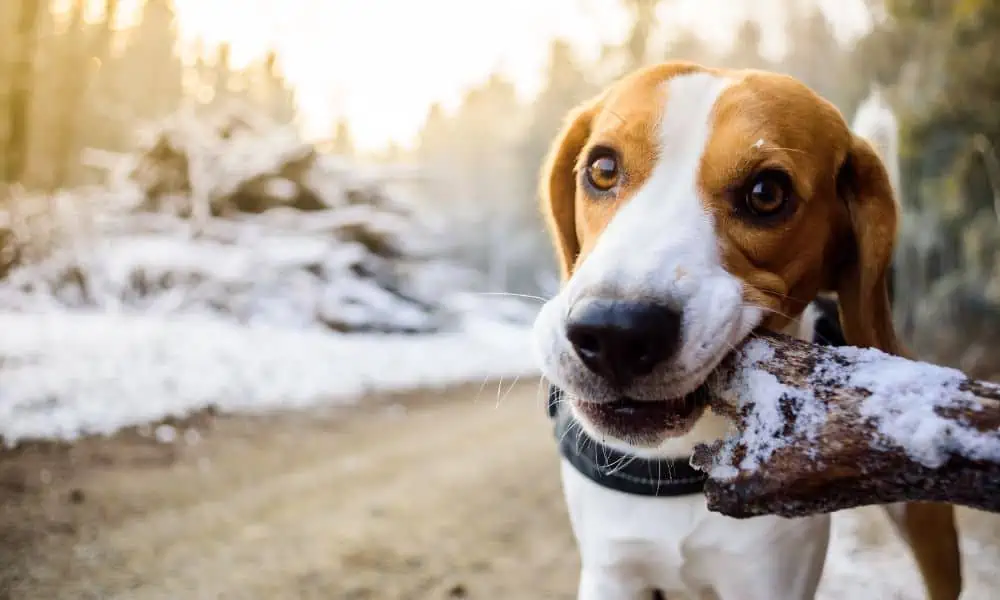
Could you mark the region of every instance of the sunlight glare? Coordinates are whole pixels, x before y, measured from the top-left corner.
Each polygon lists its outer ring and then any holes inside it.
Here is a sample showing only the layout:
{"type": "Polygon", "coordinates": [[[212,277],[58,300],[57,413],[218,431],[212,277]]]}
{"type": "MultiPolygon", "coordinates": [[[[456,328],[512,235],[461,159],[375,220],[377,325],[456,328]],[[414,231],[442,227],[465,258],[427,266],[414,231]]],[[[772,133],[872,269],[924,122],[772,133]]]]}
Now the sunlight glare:
{"type": "MultiPolygon", "coordinates": [[[[182,42],[189,49],[198,38],[210,47],[225,41],[231,43],[233,64],[237,67],[273,48],[279,52],[285,74],[296,89],[304,134],[314,139],[330,136],[337,118],[349,119],[358,148],[370,150],[383,147],[391,141],[405,145],[413,140],[429,107],[437,101],[451,108],[459,103],[465,89],[486,79],[492,71],[499,70],[513,80],[523,98],[529,98],[538,90],[552,37],[562,37],[575,45],[583,58],[596,59],[602,45],[620,41],[627,32],[627,18],[616,1],[608,0],[507,0],[503,2],[443,0],[175,0],[182,42]]],[[[725,43],[740,15],[731,8],[730,0],[673,0],[670,13],[678,23],[693,27],[707,38],[725,43]]],[[[831,15],[843,23],[844,6],[831,15]]]]}

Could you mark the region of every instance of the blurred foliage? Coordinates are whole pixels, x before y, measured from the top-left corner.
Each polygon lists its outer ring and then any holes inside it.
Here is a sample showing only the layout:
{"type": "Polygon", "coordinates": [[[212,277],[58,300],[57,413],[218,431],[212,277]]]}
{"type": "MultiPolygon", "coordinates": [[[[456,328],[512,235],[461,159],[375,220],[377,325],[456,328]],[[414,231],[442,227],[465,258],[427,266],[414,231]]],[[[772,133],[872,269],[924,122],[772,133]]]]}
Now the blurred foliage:
{"type": "Polygon", "coordinates": [[[903,224],[897,259],[897,288],[905,291],[898,299],[897,314],[905,336],[922,356],[957,365],[983,378],[1000,376],[1000,353],[993,347],[1000,331],[1000,271],[996,267],[1000,251],[1000,168],[995,149],[1000,140],[1000,3],[992,0],[886,0],[887,17],[854,50],[870,63],[872,79],[891,86],[895,105],[900,115],[903,224]]]}
{"type": "MultiPolygon", "coordinates": [[[[901,126],[900,195],[904,213],[897,263],[897,314],[903,334],[924,357],[959,365],[981,377],[1000,375],[1000,351],[992,351],[990,336],[1000,332],[1000,163],[995,150],[1000,141],[1000,8],[998,0],[866,0],[874,25],[860,37],[844,41],[814,0],[746,0],[738,4],[746,20],[735,27],[729,44],[708,41],[679,21],[675,0],[617,0],[629,26],[619,40],[600,49],[597,59],[585,59],[568,40],[552,39],[539,93],[530,99],[519,96],[513,82],[501,72],[488,73],[465,93],[457,107],[431,106],[413,151],[393,144],[379,156],[383,160],[418,162],[426,174],[427,209],[449,216],[464,260],[489,276],[489,289],[545,296],[557,286],[551,248],[538,211],[537,185],[541,161],[568,110],[630,69],[668,59],[686,59],[710,65],[774,70],[795,76],[835,103],[849,119],[874,87],[893,105],[901,126]],[[776,40],[785,51],[772,53],[776,40]]],[[[208,108],[234,103],[249,104],[281,123],[294,119],[295,95],[283,76],[279,58],[273,51],[241,69],[232,66],[229,46],[186,48],[184,61],[179,58],[172,0],[145,0],[135,19],[122,20],[117,0],[3,0],[0,9],[0,49],[0,137],[4,179],[47,190],[88,182],[89,171],[78,159],[86,148],[122,150],[132,147],[137,126],[191,104],[208,108]],[[85,14],[84,6],[104,9],[85,14]]],[[[324,147],[342,155],[356,155],[348,121],[337,121],[324,147]]]]}
{"type": "Polygon", "coordinates": [[[0,4],[0,142],[4,143],[3,166],[8,178],[30,188],[52,190],[89,182],[88,171],[79,158],[87,148],[123,151],[135,146],[135,132],[146,124],[172,114],[185,102],[211,108],[231,103],[250,104],[282,122],[292,121],[295,108],[294,94],[284,79],[276,53],[270,52],[240,70],[229,65],[229,47],[193,49],[193,61],[186,64],[179,55],[173,0],[144,0],[131,20],[123,18],[122,9],[133,4],[111,0],[3,0],[0,4]]]}
{"type": "MultiPolygon", "coordinates": [[[[568,43],[554,39],[542,92],[530,104],[506,102],[504,117],[495,121],[504,141],[482,136],[478,145],[516,150],[515,170],[509,170],[507,150],[477,155],[476,165],[459,139],[475,129],[463,107],[451,115],[439,106],[429,113],[417,155],[458,173],[474,169],[479,174],[458,199],[476,204],[496,196],[514,218],[507,235],[490,243],[518,245],[518,251],[503,254],[505,262],[493,288],[541,295],[553,291],[539,283],[552,268],[548,243],[537,215],[537,168],[567,110],[622,73],[641,65],[669,59],[683,59],[718,66],[775,70],[793,75],[835,103],[849,119],[871,90],[878,88],[898,113],[901,129],[901,199],[905,210],[896,269],[897,315],[903,335],[923,357],[962,367],[980,377],[1000,377],[1000,351],[992,350],[991,338],[1000,333],[1000,276],[995,266],[1000,248],[1000,163],[993,152],[1000,139],[1000,3],[993,0],[866,0],[874,24],[867,33],[845,45],[817,4],[806,0],[779,0],[784,26],[759,21],[754,10],[735,31],[730,46],[706,42],[698,33],[672,22],[671,0],[620,0],[632,23],[619,46],[606,47],[597,63],[583,61],[568,43]],[[785,52],[777,58],[762,50],[767,36],[778,33],[784,37],[785,52]]],[[[502,92],[492,78],[465,99],[502,92]]],[[[443,183],[439,194],[445,199],[456,186],[443,183]]],[[[470,234],[487,238],[485,221],[470,234]]],[[[483,260],[498,253],[484,250],[483,260]]],[[[443,176],[445,182],[460,176],[443,176]]]]}
{"type": "Polygon", "coordinates": [[[780,0],[787,19],[784,29],[788,47],[783,58],[776,61],[763,53],[763,27],[752,11],[738,29],[730,48],[702,40],[696,32],[670,22],[672,0],[620,0],[631,25],[619,45],[605,47],[597,62],[583,60],[569,42],[559,39],[552,40],[541,89],[529,104],[518,100],[509,81],[496,72],[468,91],[458,109],[450,112],[436,105],[428,112],[414,156],[431,173],[433,200],[460,214],[475,208],[456,229],[465,233],[476,250],[468,255],[479,267],[492,273],[492,289],[540,295],[553,291],[554,263],[548,240],[539,217],[537,194],[539,167],[567,111],[622,74],[640,66],[670,59],[684,59],[711,65],[778,70],[800,78],[849,113],[869,90],[869,77],[853,75],[862,60],[844,48],[834,34],[832,26],[814,2],[780,0]],[[669,32],[663,44],[662,30],[669,32]]]}

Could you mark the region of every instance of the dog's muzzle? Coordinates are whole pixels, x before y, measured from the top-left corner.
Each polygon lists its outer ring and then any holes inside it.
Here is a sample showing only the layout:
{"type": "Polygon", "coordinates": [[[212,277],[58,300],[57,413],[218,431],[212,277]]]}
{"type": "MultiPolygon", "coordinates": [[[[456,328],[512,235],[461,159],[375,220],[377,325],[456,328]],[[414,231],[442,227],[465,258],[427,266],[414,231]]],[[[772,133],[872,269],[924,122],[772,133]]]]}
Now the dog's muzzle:
{"type": "Polygon", "coordinates": [[[559,447],[560,454],[580,473],[603,487],[634,495],[658,497],[672,497],[702,493],[708,475],[690,466],[690,457],[683,457],[664,459],[647,459],[625,453],[600,443],[586,434],[580,424],[576,422],[567,404],[561,401],[562,391],[550,383],[547,406],[549,417],[554,420],[554,431],[559,447]]]}

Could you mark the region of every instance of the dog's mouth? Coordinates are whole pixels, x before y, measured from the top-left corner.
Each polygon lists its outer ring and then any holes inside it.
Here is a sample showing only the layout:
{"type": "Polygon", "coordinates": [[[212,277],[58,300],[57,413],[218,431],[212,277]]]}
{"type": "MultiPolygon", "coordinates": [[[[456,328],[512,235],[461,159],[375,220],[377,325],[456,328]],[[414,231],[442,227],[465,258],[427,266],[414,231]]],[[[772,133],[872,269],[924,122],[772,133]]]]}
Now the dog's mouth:
{"type": "Polygon", "coordinates": [[[683,434],[691,427],[707,406],[708,398],[707,383],[704,383],[692,392],[680,398],[648,401],[623,398],[609,402],[594,402],[578,399],[573,402],[582,416],[598,429],[621,439],[639,443],[658,443],[663,437],[683,434]]]}

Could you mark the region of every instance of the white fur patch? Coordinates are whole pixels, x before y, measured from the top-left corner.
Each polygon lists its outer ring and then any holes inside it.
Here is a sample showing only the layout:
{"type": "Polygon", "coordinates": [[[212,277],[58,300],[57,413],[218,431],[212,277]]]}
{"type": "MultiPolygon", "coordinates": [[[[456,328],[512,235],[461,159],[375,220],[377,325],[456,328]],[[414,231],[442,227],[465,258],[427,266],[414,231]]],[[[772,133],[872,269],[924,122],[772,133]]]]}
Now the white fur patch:
{"type": "MultiPolygon", "coordinates": [[[[591,296],[659,301],[682,311],[682,339],[679,354],[624,390],[630,398],[650,401],[682,396],[694,390],[735,344],[743,339],[762,320],[761,310],[743,306],[741,279],[724,271],[712,215],[706,210],[698,185],[698,167],[712,131],[712,111],[721,92],[732,82],[724,78],[704,72],[674,77],[662,85],[666,99],[658,132],[658,157],[650,176],[609,222],[594,247],[558,295],[546,304],[535,323],[536,345],[546,377],[572,394],[595,402],[617,400],[621,391],[612,390],[602,379],[588,370],[577,358],[565,334],[565,319],[574,303],[591,296]]],[[[712,427],[708,436],[719,435],[718,427],[712,427]]]]}

